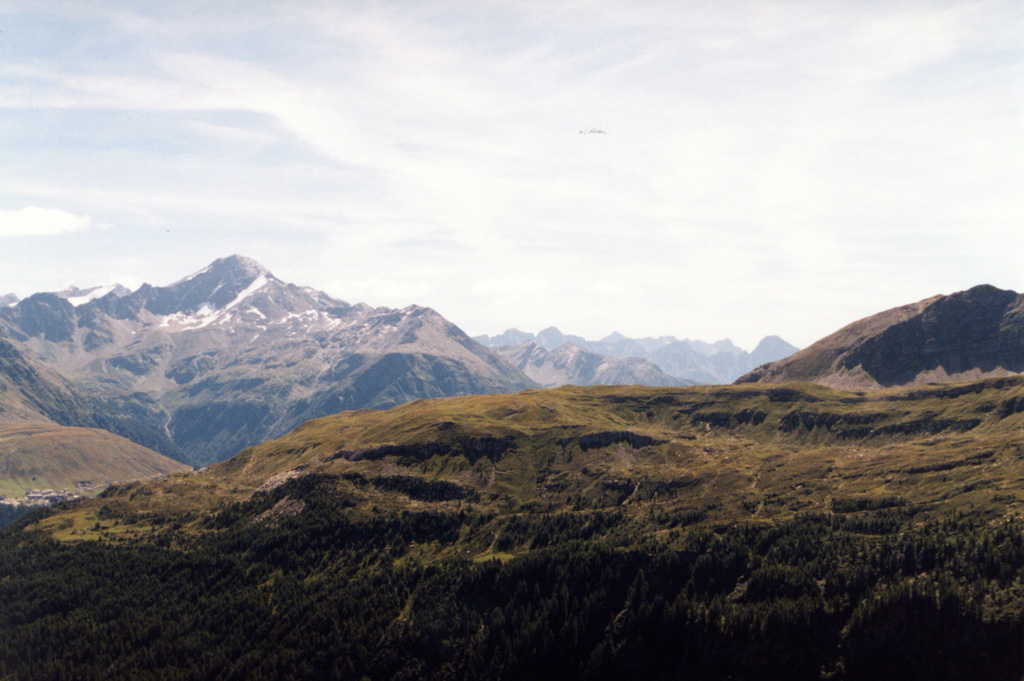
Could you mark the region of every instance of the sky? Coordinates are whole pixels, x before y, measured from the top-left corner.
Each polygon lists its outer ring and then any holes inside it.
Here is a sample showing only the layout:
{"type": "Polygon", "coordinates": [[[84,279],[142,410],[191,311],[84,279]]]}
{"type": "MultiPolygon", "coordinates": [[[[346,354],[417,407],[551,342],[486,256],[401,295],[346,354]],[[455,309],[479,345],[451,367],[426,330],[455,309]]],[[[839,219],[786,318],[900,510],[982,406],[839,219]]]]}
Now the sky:
{"type": "Polygon", "coordinates": [[[732,341],[749,350],[769,333],[802,347],[873,312],[985,283],[1024,292],[1024,4],[1018,0],[961,2],[752,0],[670,2],[486,0],[349,1],[64,2],[0,0],[0,292],[20,295],[112,283],[167,285],[230,253],[253,257],[285,281],[321,289],[342,300],[394,307],[430,305],[472,335],[556,327],[594,340],[610,333],[732,341]]]}

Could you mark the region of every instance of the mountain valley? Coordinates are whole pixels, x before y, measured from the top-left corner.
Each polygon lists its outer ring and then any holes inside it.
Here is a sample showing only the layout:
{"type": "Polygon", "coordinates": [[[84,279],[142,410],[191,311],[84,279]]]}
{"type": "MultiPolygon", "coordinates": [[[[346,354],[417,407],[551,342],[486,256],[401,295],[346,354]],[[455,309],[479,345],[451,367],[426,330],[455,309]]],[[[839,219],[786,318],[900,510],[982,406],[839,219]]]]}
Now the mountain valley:
{"type": "Polygon", "coordinates": [[[112,482],[149,478],[191,468],[110,431],[123,431],[138,441],[159,440],[133,419],[107,403],[85,394],[46,366],[25,356],[14,343],[0,335],[0,497],[9,500],[24,499],[28,490],[76,493],[102,489],[112,482]]]}
{"type": "Polygon", "coordinates": [[[187,471],[190,467],[102,429],[62,426],[49,422],[28,421],[0,426],[0,497],[16,500],[24,498],[27,490],[52,491],[66,491],[76,494],[86,494],[103,489],[112,483],[141,480],[187,471]]]}

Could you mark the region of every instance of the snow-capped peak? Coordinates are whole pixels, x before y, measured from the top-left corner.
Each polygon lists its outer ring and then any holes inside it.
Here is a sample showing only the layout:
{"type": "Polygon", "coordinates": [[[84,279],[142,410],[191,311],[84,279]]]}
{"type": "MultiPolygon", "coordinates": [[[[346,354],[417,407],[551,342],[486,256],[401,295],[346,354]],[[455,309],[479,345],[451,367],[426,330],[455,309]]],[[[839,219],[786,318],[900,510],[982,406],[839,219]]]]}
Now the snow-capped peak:
{"type": "Polygon", "coordinates": [[[241,279],[271,274],[268,270],[258,262],[252,259],[237,254],[218,259],[206,267],[173,283],[170,287],[175,287],[200,278],[210,273],[214,273],[217,278],[222,280],[229,279],[241,279]]]}
{"type": "Polygon", "coordinates": [[[76,289],[77,295],[69,296],[65,299],[72,305],[77,307],[96,299],[101,298],[112,292],[124,288],[117,284],[111,284],[109,285],[96,287],[82,291],[76,289]]]}

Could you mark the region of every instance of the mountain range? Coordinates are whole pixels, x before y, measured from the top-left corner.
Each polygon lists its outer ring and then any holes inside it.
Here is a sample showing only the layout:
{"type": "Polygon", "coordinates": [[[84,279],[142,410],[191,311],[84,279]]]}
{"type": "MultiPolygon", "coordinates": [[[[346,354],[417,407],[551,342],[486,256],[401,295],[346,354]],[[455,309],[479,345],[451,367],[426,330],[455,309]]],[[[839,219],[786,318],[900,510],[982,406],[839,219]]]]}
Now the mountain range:
{"type": "Polygon", "coordinates": [[[597,341],[565,335],[552,326],[536,335],[512,329],[499,336],[473,339],[431,309],[414,305],[398,310],[343,302],[322,292],[281,281],[257,262],[232,255],[166,287],[144,285],[134,291],[115,285],[37,294],[0,306],[0,351],[8,377],[24,388],[0,403],[0,423],[41,419],[58,425],[103,429],[185,463],[201,466],[228,458],[244,448],[285,433],[308,419],[347,410],[391,407],[416,399],[468,394],[508,393],[536,387],[627,384],[675,386],[737,378],[741,382],[809,381],[840,388],[876,388],[940,380],[1009,375],[1024,370],[1024,305],[1019,294],[984,286],[890,310],[854,323],[801,351],[775,336],[765,337],[750,354],[726,340],[710,343],[665,337],[632,339],[616,333],[597,341]]]}
{"type": "Polygon", "coordinates": [[[310,418],[349,409],[387,408],[413,399],[473,393],[509,392],[534,387],[535,383],[429,308],[410,306],[400,310],[348,304],[319,291],[282,282],[257,262],[233,255],[164,288],[146,284],[132,293],[119,286],[32,295],[0,310],[0,329],[34,358],[121,413],[131,414],[148,437],[141,443],[187,463],[202,465],[229,457],[241,449],[287,431],[310,418]]]}
{"type": "Polygon", "coordinates": [[[652,362],[633,356],[621,357],[588,351],[569,341],[549,351],[531,340],[518,345],[508,346],[491,346],[493,351],[543,387],[556,387],[564,385],[626,385],[671,386],[693,385],[697,382],[668,375],[652,362]]]}
{"type": "MultiPolygon", "coordinates": [[[[713,343],[696,340],[681,340],[673,336],[630,338],[616,332],[596,342],[574,335],[567,335],[552,326],[536,334],[510,329],[497,336],[484,335],[473,337],[480,343],[514,359],[513,363],[544,385],[550,384],[536,377],[553,374],[551,369],[537,370],[532,375],[520,363],[523,357],[530,355],[535,365],[543,364],[541,353],[529,347],[516,351],[510,349],[529,342],[543,351],[555,352],[567,344],[579,349],[566,351],[562,354],[578,354],[579,350],[602,356],[601,362],[614,365],[613,358],[634,358],[644,360],[655,367],[633,361],[628,365],[621,365],[611,373],[622,376],[627,374],[626,366],[636,369],[635,379],[623,383],[667,386],[700,383],[729,383],[758,366],[787,357],[799,349],[775,335],[762,338],[753,352],[747,352],[726,339],[713,343]],[[667,378],[661,378],[653,368],[660,370],[667,378]]],[[[565,382],[582,385],[607,384],[602,381],[570,380],[565,382]]]]}
{"type": "Polygon", "coordinates": [[[513,331],[480,344],[431,309],[414,305],[399,310],[344,302],[322,292],[281,281],[259,263],[237,255],[217,260],[207,267],[166,287],[146,284],[134,291],[118,284],[35,294],[21,300],[9,294],[0,310],[0,331],[22,353],[96,406],[92,416],[73,419],[64,425],[99,426],[181,461],[200,466],[225,459],[245,447],[282,434],[311,418],[350,409],[387,408],[415,399],[478,393],[484,394],[569,384],[633,384],[673,386],[730,380],[758,363],[784,356],[796,349],[776,337],[767,338],[749,355],[726,340],[713,344],[669,338],[631,339],[615,334],[596,343],[548,329],[535,336],[513,331]],[[501,342],[513,337],[534,343],[520,347],[501,347],[501,342]]]}

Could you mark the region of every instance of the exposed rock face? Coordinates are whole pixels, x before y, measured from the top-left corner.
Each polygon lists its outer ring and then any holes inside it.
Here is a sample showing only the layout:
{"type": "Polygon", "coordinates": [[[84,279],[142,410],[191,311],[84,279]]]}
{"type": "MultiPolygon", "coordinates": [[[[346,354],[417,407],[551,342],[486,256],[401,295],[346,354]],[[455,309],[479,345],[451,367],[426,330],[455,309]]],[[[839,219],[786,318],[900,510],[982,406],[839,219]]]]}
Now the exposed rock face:
{"type": "Polygon", "coordinates": [[[400,310],[348,304],[318,291],[282,282],[255,261],[233,255],[167,287],[144,285],[130,294],[111,286],[103,296],[94,291],[36,295],[0,311],[0,326],[39,358],[100,399],[116,403],[121,412],[134,414],[147,428],[166,433],[166,442],[154,449],[197,465],[225,459],[247,446],[281,434],[308,419],[348,409],[390,407],[412,399],[475,393],[511,392],[537,385],[429,308],[411,306],[400,310]]]}
{"type": "MultiPolygon", "coordinates": [[[[674,386],[698,383],[728,383],[759,365],[791,355],[799,349],[776,336],[763,338],[753,353],[747,353],[727,339],[711,343],[695,340],[680,340],[672,336],[632,339],[615,332],[598,341],[590,341],[578,336],[562,334],[556,327],[550,327],[535,335],[511,328],[498,336],[476,336],[476,340],[499,351],[504,357],[540,383],[551,386],[572,383],[583,385],[625,383],[655,386],[674,386]],[[565,345],[603,357],[602,361],[611,366],[613,358],[626,358],[631,363],[618,365],[619,379],[588,378],[584,375],[570,377],[571,372],[555,367],[546,367],[547,358],[540,356],[542,351],[566,355],[565,345]],[[527,349],[535,368],[532,374],[523,363],[527,349]],[[524,343],[533,343],[539,350],[522,347],[524,343]],[[637,374],[637,378],[629,379],[631,373],[637,374]]],[[[553,358],[551,365],[564,360],[553,358]]]]}
{"type": "Polygon", "coordinates": [[[808,381],[834,387],[857,389],[871,389],[903,385],[1009,375],[1024,371],[1024,295],[985,285],[946,296],[938,296],[859,320],[786,359],[762,366],[740,378],[737,382],[767,382],[808,381]]]}
{"type": "Polygon", "coordinates": [[[618,357],[590,352],[568,342],[551,352],[531,341],[517,346],[495,348],[496,353],[538,383],[545,387],[555,387],[563,385],[622,385],[677,386],[690,385],[694,382],[668,375],[652,362],[635,357],[618,357]]]}
{"type": "Polygon", "coordinates": [[[477,437],[460,440],[454,443],[439,440],[416,444],[408,444],[400,445],[390,444],[359,450],[339,450],[327,460],[343,458],[350,461],[358,461],[367,460],[374,461],[392,457],[404,462],[415,462],[424,461],[434,456],[459,452],[472,464],[484,457],[496,463],[515,443],[511,437],[477,437]]]}
{"type": "Polygon", "coordinates": [[[605,431],[594,433],[589,433],[576,438],[564,438],[558,441],[560,445],[565,446],[575,441],[583,451],[604,447],[614,444],[624,443],[635,449],[664,443],[664,441],[629,431],[605,431]]]}

